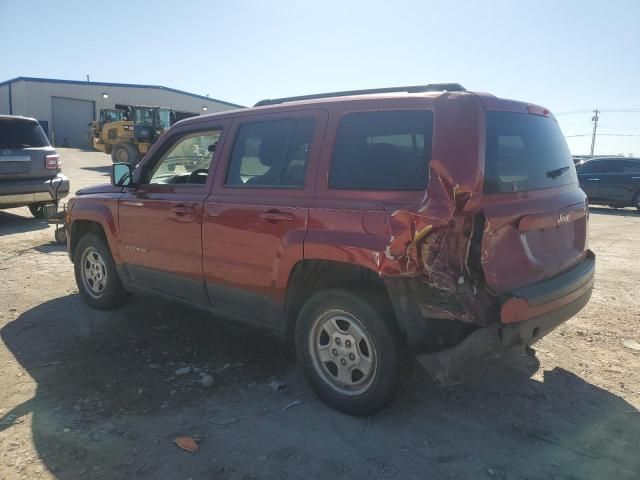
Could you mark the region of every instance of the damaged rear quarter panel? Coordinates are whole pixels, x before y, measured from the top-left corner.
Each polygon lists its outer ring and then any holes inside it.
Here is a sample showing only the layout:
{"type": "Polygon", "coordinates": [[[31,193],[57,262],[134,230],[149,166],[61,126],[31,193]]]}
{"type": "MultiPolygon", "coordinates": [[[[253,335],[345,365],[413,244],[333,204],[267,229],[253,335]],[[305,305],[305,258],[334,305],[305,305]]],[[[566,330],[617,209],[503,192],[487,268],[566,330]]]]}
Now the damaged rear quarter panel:
{"type": "Polygon", "coordinates": [[[395,310],[404,323],[423,321],[421,317],[464,321],[471,324],[484,325],[490,322],[491,305],[495,303],[484,288],[479,259],[483,225],[480,203],[483,187],[485,110],[476,96],[467,94],[453,94],[440,96],[434,102],[434,136],[429,183],[424,197],[420,203],[409,208],[391,212],[391,235],[386,258],[389,264],[383,267],[382,272],[386,277],[393,297],[409,297],[394,299],[397,304],[404,305],[404,309],[395,310]],[[412,278],[411,283],[394,281],[394,277],[412,278]],[[417,311],[409,311],[412,300],[416,305],[417,311]]]}
{"type": "MultiPolygon", "coordinates": [[[[476,252],[472,247],[476,229],[482,227],[480,205],[483,183],[485,110],[477,96],[466,93],[446,93],[432,98],[410,99],[405,108],[428,108],[434,112],[433,145],[427,190],[419,192],[334,190],[326,186],[331,158],[331,149],[325,149],[318,177],[321,181],[310,214],[309,230],[305,243],[305,258],[323,258],[356,264],[374,271],[385,281],[400,323],[408,338],[417,332],[414,324],[428,318],[454,320],[480,325],[488,323],[487,313],[494,300],[488,296],[485,289],[476,287],[482,281],[478,247],[476,263],[473,257],[476,252]],[[343,208],[349,198],[353,208],[343,208]]],[[[347,110],[333,115],[327,133],[334,138],[341,115],[350,111],[363,111],[367,108],[351,110],[346,102],[347,110]]],[[[403,101],[390,99],[388,109],[393,110],[404,109],[403,101]]],[[[376,110],[380,110],[380,102],[376,102],[376,110]]]]}

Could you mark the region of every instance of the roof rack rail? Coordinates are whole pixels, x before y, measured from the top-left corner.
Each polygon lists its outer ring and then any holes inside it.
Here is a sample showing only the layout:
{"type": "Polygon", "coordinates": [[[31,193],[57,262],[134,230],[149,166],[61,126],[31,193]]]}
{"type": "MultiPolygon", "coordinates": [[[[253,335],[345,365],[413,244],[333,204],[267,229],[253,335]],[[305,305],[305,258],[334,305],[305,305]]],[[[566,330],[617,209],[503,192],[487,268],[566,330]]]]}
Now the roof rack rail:
{"type": "Polygon", "coordinates": [[[318,99],[334,97],[338,97],[362,95],[401,92],[411,93],[434,92],[443,91],[454,92],[467,91],[464,87],[457,83],[434,83],[434,84],[410,86],[369,89],[332,92],[319,94],[315,94],[274,99],[264,99],[256,103],[254,107],[279,104],[293,101],[318,99]]]}

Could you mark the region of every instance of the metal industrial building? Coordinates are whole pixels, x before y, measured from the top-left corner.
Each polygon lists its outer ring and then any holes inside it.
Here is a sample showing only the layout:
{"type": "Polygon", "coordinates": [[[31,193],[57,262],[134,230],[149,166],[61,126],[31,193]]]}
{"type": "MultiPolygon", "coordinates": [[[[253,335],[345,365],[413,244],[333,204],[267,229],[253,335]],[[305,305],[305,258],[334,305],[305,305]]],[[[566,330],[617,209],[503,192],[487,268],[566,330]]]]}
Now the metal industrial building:
{"type": "Polygon", "coordinates": [[[242,106],[212,98],[161,86],[66,80],[24,77],[19,77],[0,83],[0,114],[22,115],[37,118],[54,145],[84,148],[88,146],[89,124],[99,116],[100,109],[109,108],[124,108],[135,105],[142,105],[166,107],[183,114],[201,114],[238,108],[242,106]]]}

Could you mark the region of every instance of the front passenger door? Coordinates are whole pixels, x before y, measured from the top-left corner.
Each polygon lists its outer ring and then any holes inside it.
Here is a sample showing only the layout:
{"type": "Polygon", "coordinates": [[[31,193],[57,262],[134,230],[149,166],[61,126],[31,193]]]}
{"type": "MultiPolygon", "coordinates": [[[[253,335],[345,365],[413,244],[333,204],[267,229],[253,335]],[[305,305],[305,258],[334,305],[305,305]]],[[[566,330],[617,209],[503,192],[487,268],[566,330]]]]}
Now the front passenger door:
{"type": "Polygon", "coordinates": [[[208,304],[208,298],[203,286],[202,269],[202,207],[210,189],[216,149],[223,131],[221,127],[175,134],[168,138],[152,157],[141,165],[142,171],[135,173],[137,184],[125,192],[119,201],[120,248],[127,272],[134,284],[178,298],[202,304],[208,304]]]}

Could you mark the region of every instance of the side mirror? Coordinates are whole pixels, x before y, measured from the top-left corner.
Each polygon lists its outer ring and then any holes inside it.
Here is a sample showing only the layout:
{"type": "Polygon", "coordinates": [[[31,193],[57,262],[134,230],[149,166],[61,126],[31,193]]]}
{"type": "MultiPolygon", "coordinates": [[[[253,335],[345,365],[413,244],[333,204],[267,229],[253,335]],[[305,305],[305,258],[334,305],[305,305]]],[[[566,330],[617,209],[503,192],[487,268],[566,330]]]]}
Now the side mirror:
{"type": "Polygon", "coordinates": [[[128,163],[114,163],[112,166],[112,170],[111,181],[114,186],[128,186],[132,184],[132,166],[128,163]]]}

